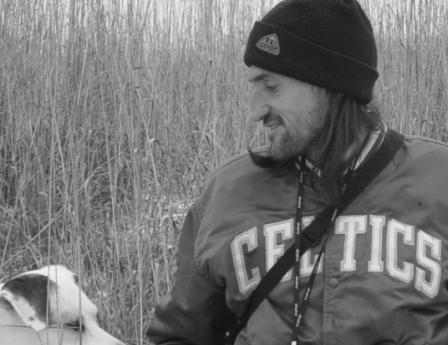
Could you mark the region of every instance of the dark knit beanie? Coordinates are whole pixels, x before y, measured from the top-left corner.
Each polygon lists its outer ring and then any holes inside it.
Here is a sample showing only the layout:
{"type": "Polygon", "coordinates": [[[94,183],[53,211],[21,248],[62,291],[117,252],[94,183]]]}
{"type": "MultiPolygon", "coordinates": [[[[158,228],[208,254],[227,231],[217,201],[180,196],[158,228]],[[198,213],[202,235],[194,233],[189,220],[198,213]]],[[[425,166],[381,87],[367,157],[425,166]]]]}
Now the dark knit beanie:
{"type": "Polygon", "coordinates": [[[256,22],[250,34],[243,62],[248,66],[252,65],[351,97],[365,104],[371,102],[374,83],[378,77],[377,66],[377,51],[371,23],[356,0],[286,0],[281,2],[265,15],[261,21],[256,22]]]}

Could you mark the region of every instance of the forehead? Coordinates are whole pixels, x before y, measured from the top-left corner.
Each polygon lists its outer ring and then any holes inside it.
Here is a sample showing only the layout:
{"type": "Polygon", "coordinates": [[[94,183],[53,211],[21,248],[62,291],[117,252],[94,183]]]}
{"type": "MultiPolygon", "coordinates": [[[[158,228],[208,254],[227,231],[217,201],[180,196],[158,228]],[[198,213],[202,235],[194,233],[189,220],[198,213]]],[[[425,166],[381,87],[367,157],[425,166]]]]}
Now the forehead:
{"type": "Polygon", "coordinates": [[[248,77],[249,81],[253,83],[273,81],[290,86],[305,89],[319,89],[318,87],[307,83],[300,80],[296,79],[276,73],[259,67],[252,65],[249,69],[248,77]]]}

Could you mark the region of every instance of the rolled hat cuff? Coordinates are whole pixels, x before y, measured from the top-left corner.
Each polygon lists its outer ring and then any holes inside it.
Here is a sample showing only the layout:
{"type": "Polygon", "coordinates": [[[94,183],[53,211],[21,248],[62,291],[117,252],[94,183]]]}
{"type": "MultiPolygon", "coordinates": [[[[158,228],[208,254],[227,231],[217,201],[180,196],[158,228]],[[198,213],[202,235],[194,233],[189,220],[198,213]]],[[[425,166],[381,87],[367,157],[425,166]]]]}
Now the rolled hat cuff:
{"type": "Polygon", "coordinates": [[[366,104],[371,102],[374,84],[378,77],[378,71],[364,63],[349,57],[327,49],[303,39],[277,26],[258,21],[251,32],[244,57],[245,64],[250,67],[252,65],[317,86],[346,95],[366,104]],[[277,42],[274,50],[262,49],[256,46],[263,38],[276,35],[277,42]]]}

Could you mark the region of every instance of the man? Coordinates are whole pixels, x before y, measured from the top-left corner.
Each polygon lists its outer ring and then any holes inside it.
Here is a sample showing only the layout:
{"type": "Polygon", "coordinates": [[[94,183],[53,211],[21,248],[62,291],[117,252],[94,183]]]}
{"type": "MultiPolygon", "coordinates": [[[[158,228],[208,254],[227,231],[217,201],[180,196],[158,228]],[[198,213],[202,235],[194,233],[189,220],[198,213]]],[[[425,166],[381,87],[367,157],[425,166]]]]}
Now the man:
{"type": "MultiPolygon", "coordinates": [[[[387,130],[378,113],[370,107],[373,87],[378,76],[376,47],[370,22],[356,0],[285,0],[273,8],[260,22],[256,22],[250,34],[244,59],[249,68],[249,79],[254,87],[249,109],[251,120],[263,122],[270,131],[268,149],[255,150],[226,162],[209,176],[201,196],[188,212],[180,237],[175,284],[172,292],[157,308],[148,332],[149,338],[157,344],[221,344],[226,330],[246,315],[252,293],[264,275],[295,241],[295,219],[300,220],[304,229],[329,205],[338,205],[346,185],[384,144],[387,130]],[[304,183],[297,178],[305,174],[304,183]],[[297,203],[298,192],[303,203],[297,203]]],[[[279,345],[287,344],[364,345],[396,344],[409,345],[448,345],[448,146],[425,138],[407,137],[395,156],[354,202],[349,205],[328,229],[328,237],[302,255],[298,265],[289,271],[251,316],[234,344],[279,345]],[[301,300],[311,276],[315,281],[302,315],[294,310],[301,300]],[[297,293],[293,283],[295,275],[301,276],[297,293]]]]}

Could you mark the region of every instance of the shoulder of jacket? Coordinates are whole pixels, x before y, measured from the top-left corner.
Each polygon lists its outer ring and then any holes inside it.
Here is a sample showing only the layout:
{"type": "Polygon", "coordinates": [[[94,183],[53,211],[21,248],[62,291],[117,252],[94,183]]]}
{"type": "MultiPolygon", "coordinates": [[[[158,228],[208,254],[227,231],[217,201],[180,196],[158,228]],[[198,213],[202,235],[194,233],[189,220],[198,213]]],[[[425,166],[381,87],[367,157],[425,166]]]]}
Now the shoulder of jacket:
{"type": "Polygon", "coordinates": [[[448,143],[443,142],[432,138],[414,135],[406,135],[405,138],[405,142],[411,143],[422,144],[431,144],[427,147],[429,148],[433,145],[442,149],[448,149],[448,143]]]}
{"type": "Polygon", "coordinates": [[[435,183],[440,183],[440,179],[447,181],[448,174],[442,172],[448,170],[448,144],[437,140],[425,137],[406,135],[402,148],[400,156],[403,163],[402,167],[407,170],[409,175],[412,172],[416,172],[426,176],[429,168],[434,173],[438,172],[439,179],[432,181],[435,183]]]}
{"type": "MultiPolygon", "coordinates": [[[[214,174],[218,174],[223,170],[232,169],[236,168],[236,166],[240,167],[240,165],[245,166],[249,164],[253,164],[251,160],[248,152],[246,150],[246,152],[236,155],[228,159],[220,164],[211,172],[210,176],[211,178],[214,174]]],[[[259,153],[265,153],[269,150],[269,146],[265,145],[266,146],[263,146],[253,150],[254,152],[259,153]]]]}
{"type": "Polygon", "coordinates": [[[419,160],[430,161],[439,166],[448,165],[448,144],[437,140],[426,137],[407,135],[409,136],[405,136],[404,145],[403,145],[407,152],[407,153],[412,160],[421,161],[419,160]]]}
{"type": "MultiPolygon", "coordinates": [[[[201,195],[196,201],[194,206],[202,219],[206,207],[210,206],[210,200],[217,197],[221,198],[225,196],[243,193],[244,191],[253,190],[253,186],[271,179],[272,174],[270,169],[266,169],[256,166],[252,161],[248,152],[246,152],[230,158],[222,163],[212,171],[209,174],[206,178],[201,195]]],[[[254,150],[255,153],[266,152],[268,148],[267,145],[254,150]]]]}
{"type": "MultiPolygon", "coordinates": [[[[204,189],[214,183],[218,181],[231,181],[238,177],[239,178],[246,176],[251,175],[255,172],[267,171],[267,169],[260,168],[253,163],[248,152],[245,152],[234,156],[224,161],[209,173],[205,180],[204,189]]],[[[262,146],[262,147],[255,149],[254,152],[259,153],[267,152],[269,146],[262,146]]]]}

